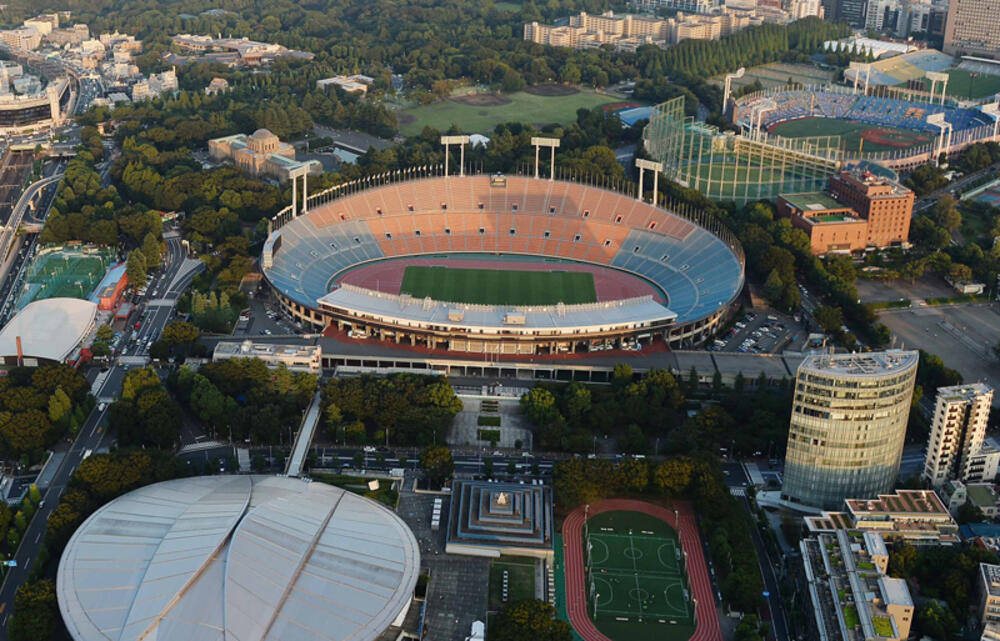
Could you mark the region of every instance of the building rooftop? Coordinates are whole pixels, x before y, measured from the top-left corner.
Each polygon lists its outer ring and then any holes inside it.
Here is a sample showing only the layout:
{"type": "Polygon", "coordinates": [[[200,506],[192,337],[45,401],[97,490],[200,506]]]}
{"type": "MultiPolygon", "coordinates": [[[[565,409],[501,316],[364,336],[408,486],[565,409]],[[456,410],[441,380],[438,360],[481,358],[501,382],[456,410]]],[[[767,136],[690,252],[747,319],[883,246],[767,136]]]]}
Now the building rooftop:
{"type": "Polygon", "coordinates": [[[879,581],[884,601],[889,604],[909,606],[913,608],[914,604],[905,579],[887,577],[883,576],[879,581]]]}
{"type": "Polygon", "coordinates": [[[850,210],[849,206],[841,203],[826,193],[825,192],[811,192],[791,194],[781,194],[780,197],[804,212],[828,210],[850,210]]]}
{"type": "Polygon", "coordinates": [[[938,387],[936,394],[936,398],[948,401],[955,401],[964,400],[971,401],[983,395],[989,394],[994,391],[992,387],[980,382],[946,387],[938,387]]]}
{"type": "Polygon", "coordinates": [[[247,340],[240,342],[218,342],[214,350],[216,354],[237,354],[244,355],[249,358],[268,356],[310,357],[321,351],[320,345],[298,345],[257,343],[247,340]]]}
{"type": "Polygon", "coordinates": [[[864,535],[865,546],[868,553],[873,556],[887,556],[888,552],[883,537],[879,534],[867,530],[864,535]]]}
{"type": "Polygon", "coordinates": [[[375,502],[334,486],[288,478],[244,475],[186,478],[149,485],[115,499],[92,514],[74,534],[62,555],[57,577],[57,597],[66,626],[75,641],[218,641],[225,638],[246,641],[372,641],[378,638],[410,604],[420,566],[419,549],[411,531],[396,514],[375,502]]]}
{"type": "Polygon", "coordinates": [[[993,506],[997,501],[997,495],[990,485],[977,483],[975,484],[967,484],[966,489],[968,498],[979,507],[988,506],[993,506]]]}
{"type": "Polygon", "coordinates": [[[983,586],[984,588],[989,590],[989,596],[1000,597],[1000,565],[981,563],[980,568],[983,586]]]}
{"type": "Polygon", "coordinates": [[[814,353],[806,357],[800,366],[799,371],[810,370],[819,373],[860,377],[877,376],[881,377],[892,371],[902,371],[916,367],[919,357],[918,351],[889,350],[884,352],[874,352],[845,354],[814,353]]]}
{"type": "Polygon", "coordinates": [[[950,514],[935,492],[931,490],[899,490],[894,494],[879,495],[877,499],[847,499],[846,503],[848,510],[857,518],[867,515],[882,514],[931,516],[936,515],[950,518],[950,514]]]}
{"type": "Polygon", "coordinates": [[[86,300],[58,297],[33,301],[20,310],[0,331],[0,356],[12,356],[18,354],[17,339],[21,338],[21,349],[25,357],[61,361],[66,360],[86,336],[94,324],[98,305],[86,300]]]}

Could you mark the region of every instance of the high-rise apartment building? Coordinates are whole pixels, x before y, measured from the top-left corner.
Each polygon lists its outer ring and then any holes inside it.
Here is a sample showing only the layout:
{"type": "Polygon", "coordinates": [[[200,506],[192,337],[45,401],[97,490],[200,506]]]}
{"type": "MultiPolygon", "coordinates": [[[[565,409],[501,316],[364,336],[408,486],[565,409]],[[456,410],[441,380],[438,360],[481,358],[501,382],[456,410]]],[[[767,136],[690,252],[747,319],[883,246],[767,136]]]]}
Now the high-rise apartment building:
{"type": "Polygon", "coordinates": [[[826,19],[833,21],[841,21],[846,22],[851,26],[855,28],[864,28],[866,19],[867,0],[821,0],[825,10],[826,19]]]}
{"type": "Polygon", "coordinates": [[[939,488],[952,479],[965,483],[991,482],[996,474],[1000,453],[984,442],[994,390],[983,383],[972,384],[938,388],[923,477],[935,488],[939,488]]]}
{"type": "Polygon", "coordinates": [[[893,488],[899,469],[918,361],[918,352],[891,350],[884,352],[849,354],[815,354],[804,358],[797,371],[781,498],[788,503],[829,510],[841,508],[847,498],[866,499],[888,492],[893,488]]]}
{"type": "Polygon", "coordinates": [[[995,0],[951,0],[946,24],[943,51],[952,55],[973,55],[1000,58],[1000,11],[995,0]]]}

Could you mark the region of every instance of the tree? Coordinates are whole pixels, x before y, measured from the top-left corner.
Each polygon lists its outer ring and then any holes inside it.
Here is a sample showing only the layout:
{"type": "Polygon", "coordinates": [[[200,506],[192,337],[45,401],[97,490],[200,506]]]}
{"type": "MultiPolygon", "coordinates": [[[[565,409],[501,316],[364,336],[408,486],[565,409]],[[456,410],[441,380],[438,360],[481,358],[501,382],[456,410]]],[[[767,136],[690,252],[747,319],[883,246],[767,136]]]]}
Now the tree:
{"type": "Polygon", "coordinates": [[[147,268],[145,258],[142,252],[138,249],[129,252],[126,263],[126,274],[130,285],[136,288],[140,288],[144,287],[147,281],[147,268]]]}
{"type": "Polygon", "coordinates": [[[950,194],[944,194],[935,205],[933,210],[937,223],[949,232],[953,232],[961,227],[962,219],[955,200],[950,194]]]}
{"type": "Polygon", "coordinates": [[[537,425],[544,425],[555,421],[559,416],[554,395],[546,389],[539,387],[534,387],[522,396],[520,400],[520,407],[523,414],[531,421],[537,425]]]}
{"type": "Polygon", "coordinates": [[[70,399],[61,388],[57,388],[49,398],[48,409],[48,414],[49,418],[53,423],[57,423],[72,410],[72,403],[70,399]]]}
{"type": "Polygon", "coordinates": [[[489,641],[523,641],[527,639],[534,641],[571,641],[572,635],[569,624],[556,618],[554,608],[546,602],[532,599],[515,602],[504,608],[494,619],[489,632],[489,641]]]}
{"type": "Polygon", "coordinates": [[[641,492],[645,490],[649,482],[650,473],[649,466],[646,460],[631,458],[624,461],[619,467],[619,473],[621,476],[621,483],[624,488],[630,491],[641,492]]]}
{"type": "Polygon", "coordinates": [[[949,269],[949,276],[952,283],[961,283],[970,282],[973,277],[972,271],[968,266],[958,263],[953,263],[949,269]]]}
{"type": "Polygon", "coordinates": [[[186,346],[192,345],[200,336],[200,330],[194,325],[185,321],[173,321],[165,326],[160,339],[164,341],[171,347],[186,346]]]}
{"type": "Polygon", "coordinates": [[[22,584],[15,593],[14,612],[9,623],[8,634],[11,641],[36,641],[49,638],[57,627],[58,615],[54,582],[45,579],[22,584]]]}
{"type": "Polygon", "coordinates": [[[770,272],[765,282],[763,292],[768,301],[774,304],[781,300],[785,286],[777,268],[773,268],[770,272]]]}
{"type": "Polygon", "coordinates": [[[815,310],[814,315],[815,320],[826,332],[830,333],[839,332],[843,324],[843,314],[840,308],[825,306],[821,306],[815,310]]]}
{"type": "Polygon", "coordinates": [[[130,370],[123,378],[121,400],[133,400],[144,390],[161,386],[161,381],[153,368],[149,367],[130,370]]]}
{"type": "Polygon", "coordinates": [[[450,449],[444,446],[431,446],[422,451],[420,457],[420,467],[428,477],[433,486],[442,486],[452,475],[454,471],[454,461],[450,449]]]}
{"type": "Polygon", "coordinates": [[[162,260],[162,242],[158,236],[152,232],[148,232],[144,237],[141,249],[144,258],[145,264],[148,270],[155,270],[162,260]]]}
{"type": "Polygon", "coordinates": [[[956,521],[959,525],[963,525],[967,523],[977,523],[985,521],[985,517],[981,509],[969,500],[968,500],[958,508],[955,517],[956,521]]]}
{"type": "Polygon", "coordinates": [[[690,460],[685,457],[667,459],[657,467],[654,476],[655,483],[668,497],[677,497],[682,495],[690,485],[693,471],[693,466],[690,460]]]}
{"type": "Polygon", "coordinates": [[[114,333],[112,329],[109,325],[101,325],[98,329],[96,333],[96,338],[108,343],[112,341],[114,337],[114,333]]]}

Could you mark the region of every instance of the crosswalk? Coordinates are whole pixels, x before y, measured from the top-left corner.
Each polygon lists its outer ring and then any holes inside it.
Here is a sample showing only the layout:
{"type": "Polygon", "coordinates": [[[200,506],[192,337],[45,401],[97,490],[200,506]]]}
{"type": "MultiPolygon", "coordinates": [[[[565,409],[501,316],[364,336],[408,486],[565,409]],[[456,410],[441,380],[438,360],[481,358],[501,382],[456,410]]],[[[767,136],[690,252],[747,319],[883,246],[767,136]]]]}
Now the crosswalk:
{"type": "Polygon", "coordinates": [[[730,487],[730,492],[732,496],[741,497],[746,496],[746,489],[743,487],[732,486],[734,487],[730,487]]]}

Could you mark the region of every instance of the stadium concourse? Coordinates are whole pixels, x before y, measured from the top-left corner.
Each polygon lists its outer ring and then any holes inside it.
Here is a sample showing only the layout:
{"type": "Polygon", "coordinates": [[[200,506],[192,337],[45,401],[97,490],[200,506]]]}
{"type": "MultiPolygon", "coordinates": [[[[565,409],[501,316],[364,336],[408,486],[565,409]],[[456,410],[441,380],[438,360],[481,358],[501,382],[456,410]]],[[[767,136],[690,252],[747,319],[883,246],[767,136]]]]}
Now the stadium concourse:
{"type": "MultiPolygon", "coordinates": [[[[420,174],[406,173],[383,176],[352,189],[335,188],[310,197],[307,213],[287,209],[274,218],[260,258],[264,274],[284,308],[304,325],[322,331],[332,326],[356,339],[374,339],[404,346],[481,354],[549,355],[661,342],[677,347],[699,343],[722,321],[744,284],[744,257],[738,242],[719,222],[697,213],[682,215],[625,194],[575,182],[514,176],[439,176],[435,167],[420,174]],[[601,288],[608,297],[592,302],[567,290],[545,292],[545,303],[513,297],[494,304],[416,296],[371,279],[397,259],[431,259],[431,266],[462,270],[462,259],[512,261],[551,273],[582,270],[595,274],[595,286],[610,277],[630,286],[601,288]],[[356,272],[366,286],[351,284],[351,272],[356,272]]],[[[405,271],[390,278],[402,287],[405,271]]],[[[458,281],[465,277],[453,273],[442,278],[458,281]]],[[[459,292],[459,287],[440,290],[459,292]]]]}
{"type": "MultiPolygon", "coordinates": [[[[721,641],[722,636],[707,566],[705,560],[694,514],[688,503],[679,501],[672,504],[680,522],[678,532],[682,547],[687,555],[687,572],[693,598],[696,604],[696,629],[689,641],[721,641]]],[[[562,534],[564,549],[565,595],[568,618],[577,634],[585,641],[625,641],[621,639],[611,639],[599,630],[589,615],[583,543],[583,529],[585,518],[585,508],[579,507],[568,516],[563,523],[562,534]]],[[[624,499],[616,499],[589,506],[587,512],[591,516],[611,511],[630,511],[648,514],[670,525],[675,523],[675,513],[664,507],[640,501],[624,499]]],[[[661,623],[649,623],[651,627],[661,623]]]]}

